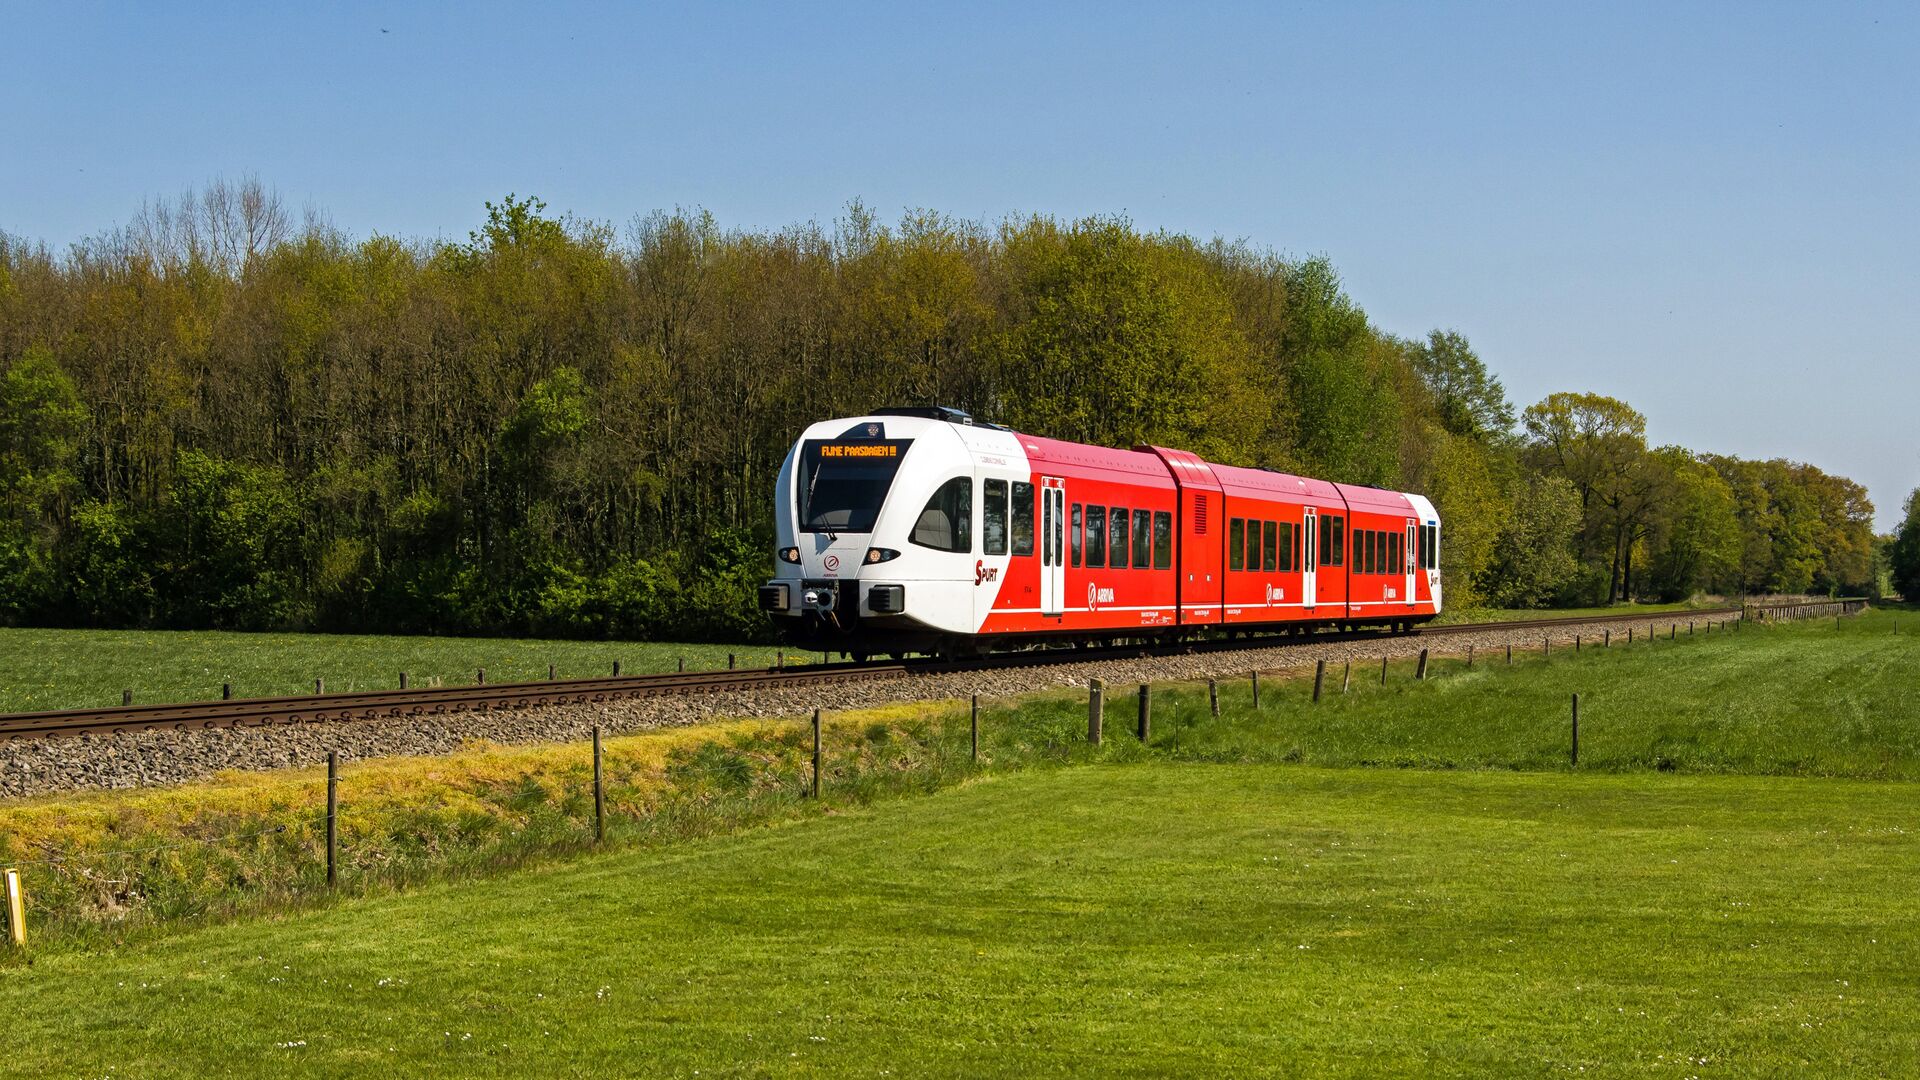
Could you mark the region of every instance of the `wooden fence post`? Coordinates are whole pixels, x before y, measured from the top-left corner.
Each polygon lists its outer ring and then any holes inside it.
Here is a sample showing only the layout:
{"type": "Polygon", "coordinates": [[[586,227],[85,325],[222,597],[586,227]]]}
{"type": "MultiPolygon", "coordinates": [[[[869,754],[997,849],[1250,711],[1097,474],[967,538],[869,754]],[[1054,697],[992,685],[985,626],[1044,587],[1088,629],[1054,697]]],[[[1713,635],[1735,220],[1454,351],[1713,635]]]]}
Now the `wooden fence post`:
{"type": "Polygon", "coordinates": [[[1317,704],[1321,701],[1326,664],[1325,659],[1318,659],[1316,665],[1312,698],[1313,702],[1317,704]]]}
{"type": "Polygon", "coordinates": [[[1575,650],[1577,655],[1581,651],[1582,643],[1581,635],[1576,634],[1575,639],[1575,650]]]}
{"type": "Polygon", "coordinates": [[[612,662],[612,675],[616,677],[621,676],[622,670],[621,661],[617,659],[612,662]]]}
{"type": "Polygon", "coordinates": [[[600,725],[595,725],[592,730],[593,772],[595,827],[596,844],[604,839],[604,788],[601,729],[600,725]]]}
{"type": "Polygon", "coordinates": [[[1576,768],[1578,763],[1579,735],[1579,696],[1577,692],[1572,695],[1571,714],[1571,739],[1570,764],[1576,768]]]}
{"type": "Polygon", "coordinates": [[[476,680],[476,685],[483,686],[486,684],[486,674],[484,668],[477,669],[476,680]]]}
{"type": "Polygon", "coordinates": [[[1550,636],[1543,636],[1543,658],[1549,658],[1551,645],[1550,636]]]}
{"type": "Polygon", "coordinates": [[[1352,662],[1349,658],[1345,665],[1345,672],[1343,678],[1343,685],[1342,692],[1344,694],[1350,691],[1352,668],[1352,662]]]}
{"type": "Polygon", "coordinates": [[[15,949],[24,949],[26,945],[25,910],[23,889],[19,870],[8,867],[0,877],[4,882],[4,898],[9,940],[15,949]]]}
{"type": "Polygon", "coordinates": [[[338,815],[337,794],[339,780],[338,771],[338,751],[329,751],[327,759],[326,804],[326,881],[329,888],[335,887],[337,880],[337,862],[338,842],[337,819],[338,815]]]}
{"type": "Polygon", "coordinates": [[[132,702],[132,693],[131,689],[123,689],[122,703],[123,707],[131,706],[132,702]]]}
{"type": "Polygon", "coordinates": [[[1089,679],[1088,732],[1088,742],[1096,746],[1101,744],[1103,735],[1103,687],[1100,678],[1089,679]]]}
{"type": "Polygon", "coordinates": [[[1255,711],[1260,710],[1260,694],[1259,671],[1250,672],[1250,677],[1252,692],[1252,706],[1255,711]]]}
{"type": "Polygon", "coordinates": [[[1506,647],[1505,653],[1507,666],[1512,666],[1513,660],[1513,649],[1510,642],[1506,647]]]}
{"type": "Polygon", "coordinates": [[[1470,671],[1474,664],[1474,646],[1470,643],[1467,651],[1466,666],[1470,671]]]}
{"type": "Polygon", "coordinates": [[[1603,648],[1610,648],[1611,634],[1610,628],[1603,631],[1603,648]]]}
{"type": "Polygon", "coordinates": [[[1426,648],[1422,648],[1419,655],[1417,664],[1416,679],[1424,681],[1426,677],[1429,655],[1429,650],[1426,648]]]}
{"type": "Polygon", "coordinates": [[[408,688],[408,673],[402,670],[399,674],[399,689],[404,690],[408,688]]]}
{"type": "Polygon", "coordinates": [[[735,654],[729,652],[728,657],[728,670],[730,671],[735,670],[735,663],[736,661],[735,654]]]}
{"type": "Polygon", "coordinates": [[[684,657],[679,657],[677,660],[676,672],[683,674],[685,671],[685,666],[684,657]]]}
{"type": "Polygon", "coordinates": [[[556,681],[556,666],[550,662],[549,666],[548,677],[548,681],[556,681]]]}
{"type": "Polygon", "coordinates": [[[1212,716],[1217,718],[1219,714],[1218,679],[1209,678],[1208,683],[1210,712],[1212,716]]]}
{"type": "Polygon", "coordinates": [[[1380,684],[1384,687],[1387,683],[1389,658],[1383,656],[1381,662],[1380,684]]]}
{"type": "Polygon", "coordinates": [[[979,758],[979,710],[978,693],[971,695],[970,711],[971,761],[977,764],[979,758]]]}
{"type": "Polygon", "coordinates": [[[230,700],[232,697],[232,688],[230,683],[222,683],[222,700],[230,700]]]}
{"type": "Polygon", "coordinates": [[[1150,740],[1151,706],[1151,692],[1149,684],[1141,682],[1138,692],[1138,733],[1139,741],[1143,744],[1147,744],[1150,740]]]}
{"type": "Polygon", "coordinates": [[[817,800],[821,797],[822,781],[822,735],[821,712],[817,707],[812,713],[812,733],[813,737],[811,791],[812,797],[817,800]]]}

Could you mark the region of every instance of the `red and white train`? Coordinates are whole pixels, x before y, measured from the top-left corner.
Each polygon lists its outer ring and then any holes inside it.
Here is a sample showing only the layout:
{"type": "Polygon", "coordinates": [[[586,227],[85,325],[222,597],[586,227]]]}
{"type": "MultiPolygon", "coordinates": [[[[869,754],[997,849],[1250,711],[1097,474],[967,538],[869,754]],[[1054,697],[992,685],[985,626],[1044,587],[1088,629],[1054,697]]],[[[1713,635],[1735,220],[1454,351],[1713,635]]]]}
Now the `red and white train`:
{"type": "Polygon", "coordinates": [[[1150,446],[1112,449],[1021,434],[945,408],[901,408],[814,424],[804,432],[781,466],[776,491],[777,576],[759,589],[761,606],[796,644],[855,655],[908,652],[977,653],[1005,644],[1052,640],[1089,641],[1371,626],[1399,629],[1433,618],[1441,610],[1440,521],[1426,497],[1207,462],[1186,451],[1150,446]]]}

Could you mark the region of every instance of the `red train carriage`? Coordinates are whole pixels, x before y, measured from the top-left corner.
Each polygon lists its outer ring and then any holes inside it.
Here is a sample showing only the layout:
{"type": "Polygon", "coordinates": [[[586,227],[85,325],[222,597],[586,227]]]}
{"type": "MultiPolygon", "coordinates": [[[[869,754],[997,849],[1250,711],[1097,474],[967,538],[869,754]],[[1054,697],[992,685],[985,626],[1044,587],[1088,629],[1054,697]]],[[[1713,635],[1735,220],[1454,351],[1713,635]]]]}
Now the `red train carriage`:
{"type": "Polygon", "coordinates": [[[1429,501],[1419,496],[1205,462],[1189,452],[1156,447],[1111,449],[1024,435],[943,409],[900,409],[812,425],[782,465],[776,489],[777,576],[760,589],[761,602],[791,639],[810,647],[851,652],[984,651],[996,644],[1032,640],[1179,636],[1210,631],[1410,625],[1440,611],[1439,522],[1429,501]]]}

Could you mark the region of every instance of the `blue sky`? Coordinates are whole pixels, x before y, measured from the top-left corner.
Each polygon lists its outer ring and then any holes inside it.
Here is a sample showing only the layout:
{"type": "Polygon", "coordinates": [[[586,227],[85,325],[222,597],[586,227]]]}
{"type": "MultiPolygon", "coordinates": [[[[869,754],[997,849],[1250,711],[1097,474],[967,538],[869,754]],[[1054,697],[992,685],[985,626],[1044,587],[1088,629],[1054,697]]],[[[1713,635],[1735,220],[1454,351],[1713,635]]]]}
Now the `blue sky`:
{"type": "Polygon", "coordinates": [[[993,220],[1011,212],[1126,215],[1142,226],[1243,239],[1292,254],[1330,255],[1356,298],[1385,329],[1411,335],[1446,326],[1466,334],[1523,406],[1561,388],[1617,394],[1648,414],[1652,439],[1701,449],[1806,460],[1869,485],[1885,530],[1920,477],[1920,21],[1913,5],[1417,5],[1085,6],[717,5],[710,9],[552,4],[535,7],[0,5],[0,229],[59,245],[126,220],[145,198],[250,173],[352,232],[465,237],[489,197],[536,193],[555,209],[618,223],[655,208],[705,206],[729,226],[760,227],[834,217],[855,197],[887,217],[916,206],[993,220]]]}

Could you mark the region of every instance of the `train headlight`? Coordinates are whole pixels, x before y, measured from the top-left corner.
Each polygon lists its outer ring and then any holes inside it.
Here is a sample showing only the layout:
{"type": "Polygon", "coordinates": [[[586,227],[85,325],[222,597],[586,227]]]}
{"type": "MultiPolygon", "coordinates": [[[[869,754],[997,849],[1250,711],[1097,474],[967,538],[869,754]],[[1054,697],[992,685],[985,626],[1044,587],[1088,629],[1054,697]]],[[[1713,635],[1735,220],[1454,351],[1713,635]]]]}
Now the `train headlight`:
{"type": "Polygon", "coordinates": [[[784,562],[791,564],[798,564],[800,561],[800,552],[798,547],[788,547],[780,549],[777,554],[779,559],[784,562]]]}
{"type": "Polygon", "coordinates": [[[869,548],[865,557],[865,563],[870,564],[882,563],[896,558],[900,555],[899,551],[881,548],[869,548]]]}

